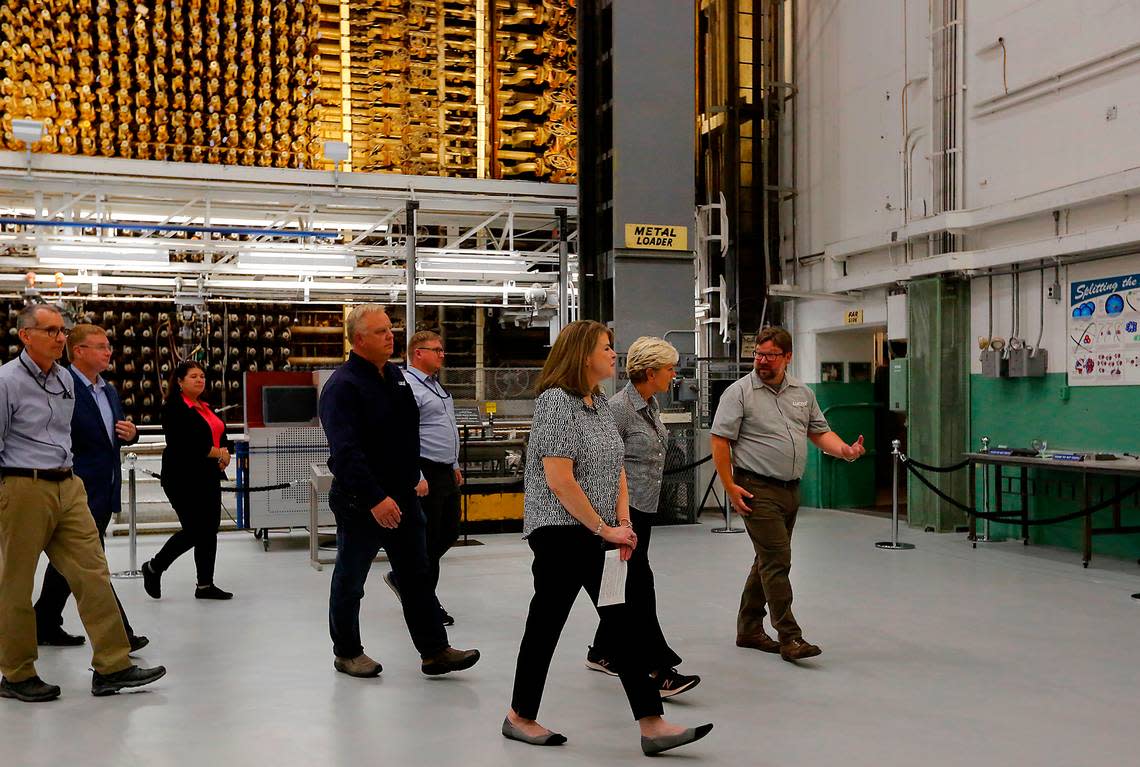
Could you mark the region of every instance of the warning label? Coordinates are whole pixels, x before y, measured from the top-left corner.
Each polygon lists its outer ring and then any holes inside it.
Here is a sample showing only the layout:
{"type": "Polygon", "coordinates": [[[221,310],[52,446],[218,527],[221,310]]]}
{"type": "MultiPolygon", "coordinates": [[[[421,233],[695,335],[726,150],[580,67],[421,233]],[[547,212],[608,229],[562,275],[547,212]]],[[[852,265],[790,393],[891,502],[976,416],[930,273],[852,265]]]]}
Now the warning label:
{"type": "Polygon", "coordinates": [[[679,226],[644,224],[625,224],[625,248],[667,250],[688,250],[687,241],[688,230],[686,226],[679,226]]]}

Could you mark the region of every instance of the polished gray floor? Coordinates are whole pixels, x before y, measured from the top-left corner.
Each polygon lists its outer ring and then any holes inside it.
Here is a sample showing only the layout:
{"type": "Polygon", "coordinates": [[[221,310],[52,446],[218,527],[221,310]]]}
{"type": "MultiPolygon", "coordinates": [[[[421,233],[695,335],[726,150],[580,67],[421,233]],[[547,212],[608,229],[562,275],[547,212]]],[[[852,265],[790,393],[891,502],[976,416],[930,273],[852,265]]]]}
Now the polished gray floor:
{"type": "MultiPolygon", "coordinates": [[[[702,685],[667,706],[667,716],[681,723],[716,722],[709,739],[666,758],[722,765],[1135,765],[1140,748],[1136,698],[1140,683],[1140,604],[1128,596],[1140,589],[1140,567],[1100,557],[1085,571],[1076,554],[1008,543],[973,550],[958,536],[904,533],[919,549],[887,553],[872,546],[888,532],[885,520],[847,513],[804,511],[797,527],[794,574],[797,616],[824,656],[799,666],[733,646],[735,606],[752,551],[746,535],[709,535],[713,516],[699,526],[656,529],[652,546],[664,626],[686,661],[681,669],[704,676],[702,685]]],[[[304,537],[277,538],[268,554],[245,533],[230,533],[221,541],[217,583],[238,593],[229,604],[194,601],[192,560],[187,555],[165,576],[163,601],[148,600],[138,581],[118,583],[135,627],[153,640],[139,662],[167,664],[170,674],[154,687],[104,700],[90,697],[87,649],[45,649],[38,666],[42,676],[65,687],[62,700],[37,706],[0,699],[0,737],[6,765],[154,765],[238,764],[293,765],[604,765],[643,759],[618,680],[585,670],[581,663],[594,626],[593,610],[581,596],[555,659],[540,719],[571,739],[563,748],[539,749],[504,740],[498,732],[509,698],[515,656],[529,597],[529,551],[516,535],[479,537],[486,545],[455,550],[447,559],[441,597],[458,622],[450,634],[456,647],[480,647],[485,657],[472,671],[434,680],[422,677],[393,596],[381,583],[377,563],[362,616],[367,650],[386,667],[377,680],[355,680],[333,672],[325,621],[329,573],[309,569],[304,537]]],[[[126,540],[110,543],[112,570],[126,566],[126,540]]],[[[147,557],[162,541],[149,536],[140,542],[147,557]]],[[[80,629],[72,607],[66,626],[80,629]]]]}

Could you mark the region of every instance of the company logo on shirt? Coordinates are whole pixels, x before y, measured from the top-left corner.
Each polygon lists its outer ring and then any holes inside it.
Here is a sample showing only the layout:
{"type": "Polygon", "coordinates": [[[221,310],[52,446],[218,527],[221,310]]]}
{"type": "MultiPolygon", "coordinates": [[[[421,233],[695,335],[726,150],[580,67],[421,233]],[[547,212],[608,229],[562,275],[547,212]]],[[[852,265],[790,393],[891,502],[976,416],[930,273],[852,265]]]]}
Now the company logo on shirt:
{"type": "Polygon", "coordinates": [[[807,401],[793,401],[793,406],[801,407],[805,407],[809,404],[808,403],[807,401]]]}

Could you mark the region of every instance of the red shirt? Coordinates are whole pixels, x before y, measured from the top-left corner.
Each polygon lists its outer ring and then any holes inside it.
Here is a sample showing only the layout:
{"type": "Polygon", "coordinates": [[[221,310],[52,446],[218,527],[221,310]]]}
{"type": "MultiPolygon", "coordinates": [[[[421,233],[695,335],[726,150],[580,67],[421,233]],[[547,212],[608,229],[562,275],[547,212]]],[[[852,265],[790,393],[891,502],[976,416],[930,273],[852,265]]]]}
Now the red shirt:
{"type": "Polygon", "coordinates": [[[196,402],[190,399],[183,394],[183,400],[187,406],[199,413],[210,427],[215,448],[220,447],[221,438],[225,431],[225,425],[204,402],[200,400],[196,402]]]}

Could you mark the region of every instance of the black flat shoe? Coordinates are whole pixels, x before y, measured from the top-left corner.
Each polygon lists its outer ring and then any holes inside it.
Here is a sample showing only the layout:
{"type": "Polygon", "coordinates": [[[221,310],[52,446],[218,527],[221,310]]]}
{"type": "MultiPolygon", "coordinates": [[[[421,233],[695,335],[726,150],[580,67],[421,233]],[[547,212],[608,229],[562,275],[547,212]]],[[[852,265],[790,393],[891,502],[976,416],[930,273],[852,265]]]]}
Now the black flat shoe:
{"type": "Polygon", "coordinates": [[[141,570],[145,592],[152,598],[157,599],[161,599],[161,574],[155,571],[150,561],[148,561],[142,564],[141,570]]]}
{"type": "Polygon", "coordinates": [[[141,635],[133,635],[129,637],[130,647],[130,652],[132,653],[137,652],[147,646],[150,643],[148,637],[141,635]]]}
{"type": "Polygon", "coordinates": [[[503,737],[532,745],[543,746],[556,746],[561,745],[567,742],[567,738],[562,734],[551,732],[545,735],[539,736],[528,736],[510,722],[509,718],[505,718],[502,727],[503,737]]]}
{"type": "Polygon", "coordinates": [[[441,607],[441,611],[442,623],[445,627],[449,626],[453,626],[455,624],[455,620],[446,610],[441,607]]]}
{"type": "Polygon", "coordinates": [[[223,600],[228,600],[233,598],[233,594],[220,589],[213,584],[203,587],[196,587],[195,592],[195,598],[200,599],[223,600]]]}
{"type": "Polygon", "coordinates": [[[713,728],[713,724],[709,723],[693,728],[689,728],[677,735],[653,737],[641,736],[641,744],[643,752],[646,756],[655,756],[668,750],[694,742],[706,736],[713,728]]]}
{"type": "Polygon", "coordinates": [[[140,687],[154,682],[163,677],[166,673],[165,667],[142,668],[133,665],[121,671],[103,675],[97,672],[93,672],[92,683],[92,695],[97,696],[106,696],[114,694],[123,689],[140,687]]]}
{"type": "Polygon", "coordinates": [[[48,684],[37,676],[34,676],[19,682],[11,682],[5,678],[0,679],[0,697],[17,699],[24,702],[44,702],[54,700],[60,696],[62,690],[59,686],[48,684]]]}
{"type": "Polygon", "coordinates": [[[46,632],[37,636],[37,644],[41,646],[56,646],[65,647],[80,646],[85,644],[86,640],[84,636],[71,634],[60,628],[55,630],[46,632]]]}

